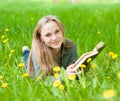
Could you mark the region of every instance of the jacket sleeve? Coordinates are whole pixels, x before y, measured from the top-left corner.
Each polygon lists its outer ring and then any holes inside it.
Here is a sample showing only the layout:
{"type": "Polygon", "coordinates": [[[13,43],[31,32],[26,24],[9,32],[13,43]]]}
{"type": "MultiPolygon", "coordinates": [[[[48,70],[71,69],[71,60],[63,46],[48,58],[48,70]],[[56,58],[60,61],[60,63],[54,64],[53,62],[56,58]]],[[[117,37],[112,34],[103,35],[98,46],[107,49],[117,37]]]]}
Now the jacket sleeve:
{"type": "Polygon", "coordinates": [[[71,64],[75,63],[78,58],[77,48],[75,44],[71,49],[69,54],[70,58],[69,56],[68,66],[71,64]]]}
{"type": "Polygon", "coordinates": [[[34,75],[35,75],[39,74],[40,68],[38,64],[36,56],[34,52],[32,50],[32,58],[34,71],[34,75]]]}

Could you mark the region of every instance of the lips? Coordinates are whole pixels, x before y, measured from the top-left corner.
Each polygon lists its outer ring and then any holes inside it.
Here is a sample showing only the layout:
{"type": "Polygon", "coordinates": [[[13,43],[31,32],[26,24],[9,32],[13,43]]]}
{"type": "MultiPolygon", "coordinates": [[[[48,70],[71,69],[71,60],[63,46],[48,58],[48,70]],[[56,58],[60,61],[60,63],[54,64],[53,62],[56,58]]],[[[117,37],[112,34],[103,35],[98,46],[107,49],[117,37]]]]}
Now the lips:
{"type": "Polygon", "coordinates": [[[55,41],[57,42],[54,42],[52,43],[56,45],[59,44],[59,41],[55,41]]]}

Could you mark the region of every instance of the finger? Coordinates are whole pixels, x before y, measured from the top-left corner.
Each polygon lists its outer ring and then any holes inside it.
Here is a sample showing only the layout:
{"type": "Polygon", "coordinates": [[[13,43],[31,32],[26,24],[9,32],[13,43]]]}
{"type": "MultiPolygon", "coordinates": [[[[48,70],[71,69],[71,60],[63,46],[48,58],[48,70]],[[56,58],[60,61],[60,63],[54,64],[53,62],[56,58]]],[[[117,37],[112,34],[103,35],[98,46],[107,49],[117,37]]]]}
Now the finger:
{"type": "Polygon", "coordinates": [[[67,73],[67,75],[73,75],[71,74],[77,75],[74,73],[67,73]]]}
{"type": "Polygon", "coordinates": [[[76,73],[78,71],[72,70],[68,70],[65,72],[72,73],[76,73]]]}
{"type": "Polygon", "coordinates": [[[80,71],[75,74],[79,75],[77,74],[82,74],[82,71],[80,71]]]}
{"type": "Polygon", "coordinates": [[[74,65],[75,64],[72,64],[68,66],[67,69],[73,69],[74,65]]]}
{"type": "Polygon", "coordinates": [[[75,69],[68,68],[68,69],[65,70],[67,71],[78,71],[75,69]]]}
{"type": "Polygon", "coordinates": [[[71,72],[67,72],[68,76],[70,74],[76,74],[74,75],[82,74],[82,71],[76,72],[77,71],[73,71],[71,72]]]}

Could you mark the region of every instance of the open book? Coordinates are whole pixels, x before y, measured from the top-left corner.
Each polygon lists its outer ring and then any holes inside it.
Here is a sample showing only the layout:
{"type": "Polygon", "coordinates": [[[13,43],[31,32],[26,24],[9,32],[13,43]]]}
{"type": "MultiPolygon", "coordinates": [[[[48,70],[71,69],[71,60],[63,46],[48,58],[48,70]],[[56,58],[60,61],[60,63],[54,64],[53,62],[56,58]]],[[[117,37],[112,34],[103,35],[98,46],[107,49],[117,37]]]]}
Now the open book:
{"type": "Polygon", "coordinates": [[[100,42],[96,45],[92,51],[85,53],[79,58],[78,59],[74,64],[73,68],[76,70],[81,66],[79,65],[86,63],[87,59],[90,58],[93,60],[104,48],[105,47],[104,42],[100,41],[102,42],[100,42]]]}

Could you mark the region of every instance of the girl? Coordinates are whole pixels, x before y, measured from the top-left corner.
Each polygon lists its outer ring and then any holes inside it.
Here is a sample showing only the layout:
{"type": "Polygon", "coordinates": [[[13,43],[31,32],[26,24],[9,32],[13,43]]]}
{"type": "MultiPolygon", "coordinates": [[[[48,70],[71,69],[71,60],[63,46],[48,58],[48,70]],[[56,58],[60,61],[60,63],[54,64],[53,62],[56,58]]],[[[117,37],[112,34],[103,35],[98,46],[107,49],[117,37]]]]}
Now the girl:
{"type": "Polygon", "coordinates": [[[33,34],[32,47],[31,51],[29,50],[27,46],[25,46],[21,49],[23,49],[23,54],[26,66],[26,69],[28,73],[32,76],[36,75],[39,76],[49,75],[52,74],[52,68],[56,66],[63,67],[67,70],[67,73],[73,73],[77,72],[71,68],[73,65],[73,64],[77,59],[77,49],[75,43],[65,38],[65,30],[63,25],[59,19],[56,16],[50,15],[42,17],[39,21],[35,29],[33,34]]]}

